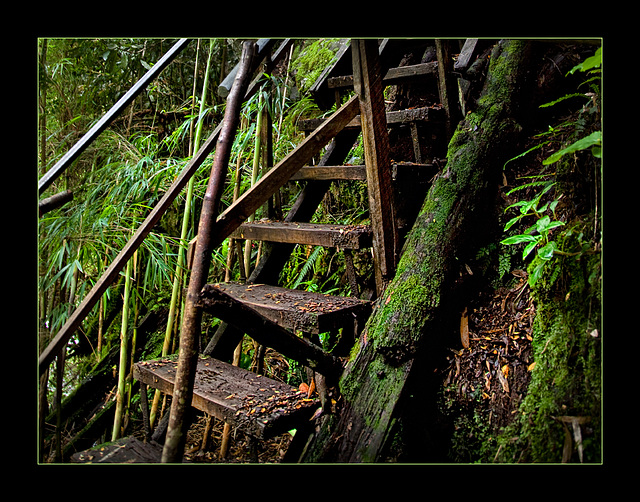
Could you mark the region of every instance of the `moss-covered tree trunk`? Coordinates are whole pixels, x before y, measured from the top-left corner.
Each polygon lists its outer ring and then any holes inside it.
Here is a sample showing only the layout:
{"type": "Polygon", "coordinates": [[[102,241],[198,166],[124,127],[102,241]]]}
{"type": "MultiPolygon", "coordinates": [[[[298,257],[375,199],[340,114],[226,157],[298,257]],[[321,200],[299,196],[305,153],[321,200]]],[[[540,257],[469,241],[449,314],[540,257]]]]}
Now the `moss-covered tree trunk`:
{"type": "Polygon", "coordinates": [[[504,162],[511,156],[521,129],[519,122],[527,78],[525,69],[529,44],[524,41],[502,41],[495,47],[478,107],[459,124],[449,145],[447,166],[433,184],[405,244],[395,277],[381,297],[354,350],[340,382],[342,405],[336,414],[324,418],[321,427],[312,438],[301,458],[302,462],[373,462],[383,460],[393,438],[393,424],[398,415],[407,381],[416,362],[442,342],[443,320],[453,312],[462,312],[458,284],[467,256],[473,256],[485,239],[487,211],[493,211],[504,162]]]}

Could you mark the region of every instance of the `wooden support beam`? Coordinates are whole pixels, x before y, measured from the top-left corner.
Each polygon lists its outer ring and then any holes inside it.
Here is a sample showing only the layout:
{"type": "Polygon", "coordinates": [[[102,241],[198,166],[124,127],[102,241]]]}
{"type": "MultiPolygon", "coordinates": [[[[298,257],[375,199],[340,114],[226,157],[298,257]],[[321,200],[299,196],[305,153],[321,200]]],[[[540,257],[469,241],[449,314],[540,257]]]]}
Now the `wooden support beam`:
{"type": "Polygon", "coordinates": [[[387,284],[394,276],[396,263],[396,246],[398,239],[395,223],[392,181],[389,158],[389,143],[377,41],[372,39],[352,40],[352,52],[354,83],[354,88],[359,99],[369,198],[369,207],[373,237],[374,263],[377,293],[381,295],[387,284]]]}
{"type": "Polygon", "coordinates": [[[73,193],[69,190],[67,190],[56,194],[50,197],[46,198],[39,202],[39,216],[42,217],[42,215],[59,207],[60,207],[73,199],[73,193]]]}
{"type": "Polygon", "coordinates": [[[454,65],[454,70],[457,72],[465,72],[472,62],[473,58],[476,54],[479,39],[475,39],[471,38],[466,40],[454,65]]]}
{"type": "MultiPolygon", "coordinates": [[[[227,98],[230,92],[241,63],[238,63],[227,75],[218,87],[218,95],[222,98],[227,98]]],[[[257,49],[257,58],[262,59],[267,55],[275,43],[274,39],[263,38],[258,40],[256,43],[257,49]]]]}

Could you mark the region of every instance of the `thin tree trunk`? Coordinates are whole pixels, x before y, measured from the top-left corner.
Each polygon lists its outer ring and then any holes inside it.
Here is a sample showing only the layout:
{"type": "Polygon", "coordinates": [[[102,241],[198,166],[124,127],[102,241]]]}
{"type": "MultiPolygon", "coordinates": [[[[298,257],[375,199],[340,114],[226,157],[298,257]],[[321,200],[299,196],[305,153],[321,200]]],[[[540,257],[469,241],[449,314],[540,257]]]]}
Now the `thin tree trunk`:
{"type": "Polygon", "coordinates": [[[429,191],[419,215],[407,239],[394,278],[379,301],[358,342],[356,354],[348,363],[339,385],[344,402],[339,414],[324,418],[321,430],[312,440],[302,460],[306,462],[382,462],[392,442],[396,439],[394,426],[401,417],[410,396],[406,390],[409,377],[419,361],[425,366],[436,350],[445,346],[451,319],[458,318],[463,307],[460,298],[462,290],[456,287],[464,270],[464,260],[472,258],[480,247],[489,241],[491,229],[498,223],[491,219],[489,210],[496,198],[503,163],[507,160],[516,144],[521,128],[518,121],[525,114],[520,108],[526,88],[528,42],[504,41],[496,45],[478,109],[460,123],[449,145],[447,171],[440,174],[429,191]]]}
{"type": "MultiPolygon", "coordinates": [[[[96,358],[96,362],[99,362],[102,356],[102,347],[103,337],[104,323],[104,319],[106,312],[107,307],[106,302],[106,291],[100,298],[99,307],[98,330],[97,341],[96,358]]],[[[104,267],[108,266],[107,265],[107,256],[105,255],[104,263],[104,267]]]]}
{"type": "Polygon", "coordinates": [[[127,413],[130,409],[133,383],[133,369],[135,361],[135,356],[137,344],[139,308],[140,310],[139,280],[138,282],[140,261],[138,259],[138,251],[137,249],[133,256],[133,276],[131,280],[135,283],[134,308],[132,324],[132,336],[131,341],[129,371],[127,377],[127,413]]]}
{"type": "Polygon", "coordinates": [[[239,110],[249,81],[251,64],[256,44],[248,41],[243,43],[243,50],[239,70],[226,105],[224,121],[217,143],[212,171],[203,202],[198,230],[193,269],[191,273],[185,304],[180,339],[180,346],[167,436],[162,455],[162,463],[181,461],[188,427],[187,412],[191,404],[199,344],[202,312],[196,305],[200,291],[206,282],[211,261],[212,245],[211,231],[219,211],[219,203],[223,190],[227,167],[239,119],[239,110]]]}
{"type": "MultiPolygon", "coordinates": [[[[61,430],[62,422],[61,418],[62,406],[62,399],[64,383],[64,373],[66,354],[66,346],[61,348],[57,359],[56,386],[56,432],[55,437],[56,445],[54,461],[58,462],[62,462],[62,439],[61,430]]],[[[73,271],[72,280],[69,288],[68,307],[68,316],[73,310],[73,304],[75,300],[75,296],[79,271],[77,267],[73,271]]],[[[76,255],[79,257],[80,253],[80,246],[76,255]]]]}

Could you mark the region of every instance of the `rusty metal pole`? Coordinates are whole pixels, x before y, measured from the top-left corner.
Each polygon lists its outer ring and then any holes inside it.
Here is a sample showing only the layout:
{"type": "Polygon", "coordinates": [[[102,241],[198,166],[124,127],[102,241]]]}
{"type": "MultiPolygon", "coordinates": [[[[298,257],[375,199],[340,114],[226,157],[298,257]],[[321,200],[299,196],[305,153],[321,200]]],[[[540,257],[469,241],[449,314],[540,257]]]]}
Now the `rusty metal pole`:
{"type": "Polygon", "coordinates": [[[167,434],[162,456],[162,463],[181,462],[183,454],[189,422],[187,415],[192,400],[198,354],[202,312],[196,305],[201,289],[205,285],[211,261],[212,247],[212,229],[218,215],[220,199],[223,191],[231,150],[238,124],[240,108],[250,79],[255,46],[254,41],[246,41],[243,45],[241,60],[234,84],[228,97],[221,131],[216,146],[215,155],[210,178],[204,198],[200,217],[193,265],[186,297],[180,337],[179,355],[167,434]]]}

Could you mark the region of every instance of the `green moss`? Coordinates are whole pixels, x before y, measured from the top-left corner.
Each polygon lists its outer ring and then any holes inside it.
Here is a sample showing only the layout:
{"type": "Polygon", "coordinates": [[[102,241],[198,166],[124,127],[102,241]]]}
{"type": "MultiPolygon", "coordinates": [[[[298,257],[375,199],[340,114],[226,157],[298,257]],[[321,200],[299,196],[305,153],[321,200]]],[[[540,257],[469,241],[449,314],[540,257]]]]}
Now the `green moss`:
{"type": "MultiPolygon", "coordinates": [[[[533,462],[561,462],[565,437],[565,428],[558,418],[565,416],[588,417],[588,423],[582,426],[584,462],[600,462],[600,444],[601,373],[600,310],[601,293],[600,284],[600,254],[594,251],[576,256],[558,256],[549,265],[532,291],[536,306],[536,318],[534,324],[533,348],[535,365],[527,394],[521,407],[521,419],[506,430],[499,441],[503,446],[500,459],[505,462],[518,458],[533,462]]],[[[558,237],[563,246],[581,247],[580,233],[571,231],[558,237]]],[[[574,451],[573,461],[579,461],[574,451]]]]}
{"type": "Polygon", "coordinates": [[[331,62],[339,48],[338,39],[319,39],[304,48],[292,64],[292,68],[296,73],[296,83],[301,93],[306,92],[315,82],[322,72],[331,62]]]}

